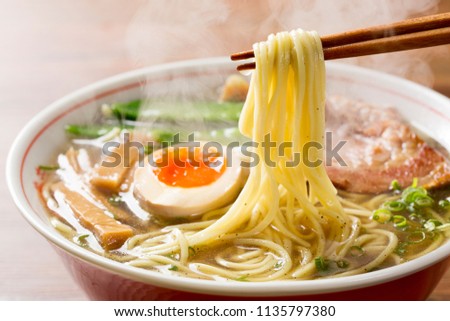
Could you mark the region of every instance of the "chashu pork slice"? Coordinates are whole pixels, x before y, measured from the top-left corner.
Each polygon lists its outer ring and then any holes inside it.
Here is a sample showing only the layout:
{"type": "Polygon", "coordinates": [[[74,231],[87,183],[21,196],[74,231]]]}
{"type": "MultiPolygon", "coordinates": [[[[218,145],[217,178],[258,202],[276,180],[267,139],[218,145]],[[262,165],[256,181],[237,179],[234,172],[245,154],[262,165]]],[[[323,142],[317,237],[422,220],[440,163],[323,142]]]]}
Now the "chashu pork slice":
{"type": "Polygon", "coordinates": [[[328,98],[326,109],[326,131],[332,133],[333,146],[339,141],[347,141],[338,153],[346,164],[339,163],[337,158],[333,158],[326,168],[329,176],[335,186],[350,192],[363,193],[381,193],[389,190],[390,183],[395,179],[404,187],[409,186],[416,176],[419,180],[419,184],[429,188],[446,184],[450,182],[450,168],[443,155],[420,138],[402,119],[398,112],[391,108],[382,108],[362,102],[350,100],[344,97],[337,96],[328,98]]]}

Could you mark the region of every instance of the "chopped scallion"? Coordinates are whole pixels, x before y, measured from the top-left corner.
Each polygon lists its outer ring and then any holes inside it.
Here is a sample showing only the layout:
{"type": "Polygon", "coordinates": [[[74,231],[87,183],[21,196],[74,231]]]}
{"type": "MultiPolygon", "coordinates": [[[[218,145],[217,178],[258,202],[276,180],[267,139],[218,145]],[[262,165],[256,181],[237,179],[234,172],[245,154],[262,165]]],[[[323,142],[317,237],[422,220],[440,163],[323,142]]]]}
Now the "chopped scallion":
{"type": "Polygon", "coordinates": [[[169,267],[169,270],[174,271],[178,271],[178,267],[175,265],[171,265],[171,267],[169,267]]]}
{"type": "Polygon", "coordinates": [[[427,192],[425,188],[421,187],[414,187],[413,186],[406,188],[402,193],[402,200],[407,204],[411,204],[415,202],[415,200],[421,197],[427,196],[427,192]]]}
{"type": "Polygon", "coordinates": [[[386,209],[392,212],[399,212],[405,210],[406,206],[402,201],[390,201],[385,203],[384,202],[383,207],[386,209]]]}
{"type": "Polygon", "coordinates": [[[394,215],[392,218],[393,223],[395,227],[399,228],[407,226],[407,220],[404,216],[398,215],[394,215]]]}
{"type": "Polygon", "coordinates": [[[417,197],[414,201],[414,204],[418,207],[422,208],[427,207],[429,207],[433,205],[434,201],[431,197],[427,196],[419,196],[421,197],[417,197]]]}
{"type": "Polygon", "coordinates": [[[85,242],[87,237],[89,237],[89,234],[85,234],[78,236],[78,241],[81,242],[85,242]]]}
{"type": "Polygon", "coordinates": [[[89,234],[82,234],[84,235],[79,235],[76,239],[76,244],[77,242],[80,246],[84,247],[88,246],[86,245],[88,244],[86,239],[89,237],[89,234]]]}
{"type": "Polygon", "coordinates": [[[440,200],[438,204],[439,206],[440,207],[444,209],[450,209],[450,201],[447,197],[447,199],[440,200]]]}
{"type": "Polygon", "coordinates": [[[402,256],[407,252],[407,249],[408,243],[404,242],[400,242],[394,251],[397,255],[402,256]]]}
{"type": "Polygon", "coordinates": [[[390,190],[396,191],[400,191],[401,190],[401,186],[399,182],[397,181],[399,180],[393,180],[390,185],[390,190]]]}
{"type": "Polygon", "coordinates": [[[322,272],[324,272],[328,270],[328,264],[327,260],[326,260],[322,257],[318,257],[316,258],[315,259],[315,264],[317,271],[322,272]]]}
{"type": "Polygon", "coordinates": [[[432,231],[434,230],[439,226],[443,224],[439,221],[435,219],[429,219],[423,226],[427,231],[432,231]]]}
{"type": "Polygon", "coordinates": [[[373,220],[379,223],[385,223],[387,222],[391,219],[392,215],[390,210],[386,209],[381,208],[383,209],[378,209],[374,211],[371,217],[372,219],[373,220]]]}
{"type": "Polygon", "coordinates": [[[188,247],[189,256],[194,256],[196,254],[196,250],[191,246],[188,247]]]}
{"type": "Polygon", "coordinates": [[[414,213],[413,213],[409,215],[409,220],[412,220],[410,221],[415,222],[421,224],[425,221],[424,220],[421,215],[414,213]]]}

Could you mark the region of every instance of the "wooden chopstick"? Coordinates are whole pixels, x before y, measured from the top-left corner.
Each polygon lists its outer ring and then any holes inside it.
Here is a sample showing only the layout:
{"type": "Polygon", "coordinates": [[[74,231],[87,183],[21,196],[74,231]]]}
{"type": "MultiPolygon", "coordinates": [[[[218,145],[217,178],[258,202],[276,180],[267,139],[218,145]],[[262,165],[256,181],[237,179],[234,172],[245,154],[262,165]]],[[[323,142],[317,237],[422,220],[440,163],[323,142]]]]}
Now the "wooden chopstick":
{"type": "MultiPolygon", "coordinates": [[[[322,45],[324,49],[324,58],[328,60],[353,57],[390,52],[422,48],[446,44],[450,44],[450,12],[441,14],[410,19],[395,23],[367,28],[321,37],[322,45]]],[[[254,51],[245,51],[231,55],[231,60],[237,60],[246,59],[254,57],[254,51]]],[[[246,70],[255,68],[255,62],[238,65],[237,70],[246,70]]]]}
{"type": "Polygon", "coordinates": [[[355,57],[375,54],[409,50],[441,45],[450,44],[450,27],[419,32],[366,41],[353,43],[341,46],[331,47],[324,50],[324,56],[326,60],[355,57]]]}
{"type": "Polygon", "coordinates": [[[360,29],[321,37],[323,47],[325,48],[339,46],[353,43],[394,36],[418,32],[435,29],[450,27],[450,12],[439,14],[409,19],[394,23],[360,29]]]}

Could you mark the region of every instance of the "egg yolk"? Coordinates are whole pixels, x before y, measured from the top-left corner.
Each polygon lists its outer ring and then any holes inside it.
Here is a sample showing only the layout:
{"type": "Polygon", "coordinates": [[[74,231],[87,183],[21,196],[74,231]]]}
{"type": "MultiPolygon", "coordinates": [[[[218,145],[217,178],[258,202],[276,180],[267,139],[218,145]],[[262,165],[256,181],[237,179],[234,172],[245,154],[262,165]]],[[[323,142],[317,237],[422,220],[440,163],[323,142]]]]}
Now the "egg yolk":
{"type": "Polygon", "coordinates": [[[225,161],[225,157],[213,153],[210,148],[208,155],[204,155],[201,147],[190,148],[186,147],[169,147],[158,153],[154,153],[154,161],[157,167],[154,168],[153,171],[159,181],[167,185],[187,188],[208,185],[214,182],[222,175],[226,168],[225,161]]]}

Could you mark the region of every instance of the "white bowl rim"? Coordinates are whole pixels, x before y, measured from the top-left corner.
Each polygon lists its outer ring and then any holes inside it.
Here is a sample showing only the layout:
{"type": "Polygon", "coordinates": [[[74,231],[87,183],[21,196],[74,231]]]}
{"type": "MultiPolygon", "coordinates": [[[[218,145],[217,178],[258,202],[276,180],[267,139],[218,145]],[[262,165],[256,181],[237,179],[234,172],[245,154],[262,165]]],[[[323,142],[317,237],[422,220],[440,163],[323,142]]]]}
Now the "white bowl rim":
{"type": "MultiPolygon", "coordinates": [[[[69,254],[99,268],[122,276],[129,279],[166,288],[183,291],[215,295],[242,296],[271,296],[302,295],[337,292],[366,287],[386,282],[406,276],[424,269],[447,258],[450,254],[450,241],[443,245],[432,252],[411,261],[392,267],[364,274],[337,278],[310,280],[273,281],[257,283],[229,281],[213,281],[171,276],[156,272],[133,267],[114,261],[88,251],[77,245],[63,238],[50,233],[51,226],[44,224],[28,203],[20,184],[20,164],[15,160],[22,159],[26,148],[31,142],[32,133],[40,131],[43,120],[48,118],[56,112],[64,109],[70,101],[93,92],[110,87],[128,83],[130,80],[139,78],[150,73],[163,72],[180,68],[205,68],[215,66],[225,66],[230,64],[228,57],[216,57],[213,58],[190,60],[149,67],[126,72],[97,82],[76,91],[51,104],[33,118],[21,131],[13,143],[7,158],[6,171],[7,184],[13,199],[16,205],[26,220],[41,234],[49,241],[69,254]]],[[[450,107],[450,99],[430,89],[399,77],[360,67],[335,63],[327,63],[327,68],[374,77],[408,87],[412,90],[416,90],[450,107]]]]}

